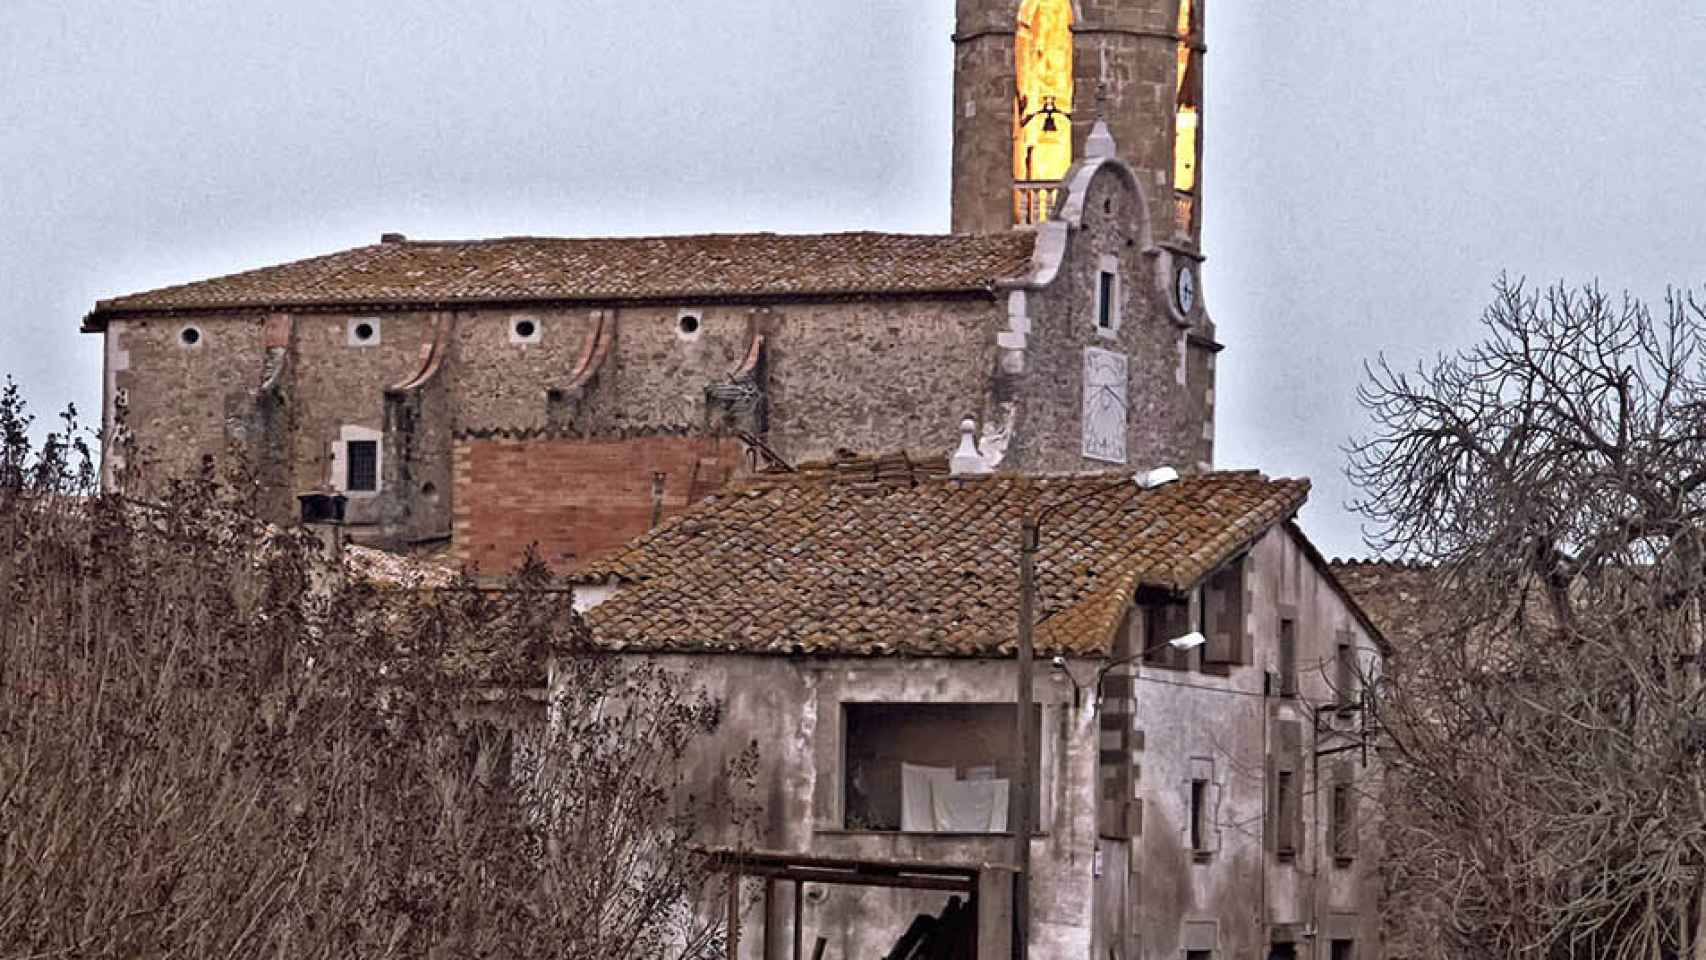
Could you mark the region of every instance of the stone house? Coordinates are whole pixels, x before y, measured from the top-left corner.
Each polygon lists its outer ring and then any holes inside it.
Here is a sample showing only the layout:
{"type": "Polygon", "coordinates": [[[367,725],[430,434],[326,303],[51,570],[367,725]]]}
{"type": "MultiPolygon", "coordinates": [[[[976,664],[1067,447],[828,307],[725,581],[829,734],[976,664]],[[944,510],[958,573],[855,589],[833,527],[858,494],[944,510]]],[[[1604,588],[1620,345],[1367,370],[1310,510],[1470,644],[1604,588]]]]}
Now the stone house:
{"type": "Polygon", "coordinates": [[[82,328],[104,338],[108,479],[138,450],[158,476],[196,469],[208,458],[244,461],[275,520],[292,518],[301,493],[344,492],[355,540],[400,549],[445,549],[491,573],[509,570],[534,542],[548,562],[566,569],[612,549],[735,476],[842,451],[943,450],[962,416],[979,421],[981,450],[1002,470],[1083,470],[1122,464],[1207,469],[1213,460],[1215,332],[1200,295],[1201,0],[958,0],[954,53],[953,233],[927,236],[863,233],[418,241],[387,232],[376,245],[97,302],[82,328]]]}
{"type": "MultiPolygon", "coordinates": [[[[1103,958],[1374,957],[1378,932],[1377,838],[1363,827],[1378,769],[1362,728],[1360,683],[1382,663],[1384,642],[1293,521],[1309,484],[1246,472],[1205,472],[1146,489],[1126,474],[950,476],[946,463],[894,457],[826,463],[739,483],[575,575],[587,622],[601,647],[659,659],[728,703],[724,751],[760,739],[761,850],[746,852],[754,873],[782,881],[741,918],[743,957],[790,956],[786,944],[826,942],[828,957],[885,955],[916,916],[940,913],[950,894],[830,881],[840,869],[878,876],[961,869],[977,899],[980,956],[1005,955],[1003,872],[1016,862],[1008,820],[1014,753],[1019,517],[1041,511],[1036,640],[1038,658],[1031,941],[1035,956],[1103,958]],[[1196,630],[1205,642],[1182,653],[1166,642],[1196,630]]],[[[701,758],[707,779],[721,760],[714,749],[701,758]]]]}

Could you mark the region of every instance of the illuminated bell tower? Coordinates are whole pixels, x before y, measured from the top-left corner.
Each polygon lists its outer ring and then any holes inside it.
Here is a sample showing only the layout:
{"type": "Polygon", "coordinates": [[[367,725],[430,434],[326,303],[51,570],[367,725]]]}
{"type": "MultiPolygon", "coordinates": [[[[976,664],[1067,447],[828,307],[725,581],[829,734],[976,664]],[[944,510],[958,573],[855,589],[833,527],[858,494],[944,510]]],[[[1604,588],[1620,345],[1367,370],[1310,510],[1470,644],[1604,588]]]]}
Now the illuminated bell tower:
{"type": "Polygon", "coordinates": [[[1098,115],[1106,121],[1122,159],[1137,171],[1152,209],[1154,238],[1197,247],[1201,237],[1203,0],[956,0],[952,229],[956,232],[988,232],[1029,225],[1047,217],[1055,198],[1053,185],[1084,152],[1084,141],[1098,115]]]}

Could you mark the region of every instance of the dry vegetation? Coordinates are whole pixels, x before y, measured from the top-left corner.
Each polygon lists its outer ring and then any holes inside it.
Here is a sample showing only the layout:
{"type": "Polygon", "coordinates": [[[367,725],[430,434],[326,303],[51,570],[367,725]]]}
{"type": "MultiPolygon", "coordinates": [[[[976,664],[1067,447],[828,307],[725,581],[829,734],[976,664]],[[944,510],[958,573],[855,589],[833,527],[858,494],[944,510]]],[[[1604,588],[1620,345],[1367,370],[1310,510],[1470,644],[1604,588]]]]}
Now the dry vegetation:
{"type": "Polygon", "coordinates": [[[1612,300],[1596,289],[1531,291],[1501,282],[1480,346],[1408,375],[1377,367],[1364,395],[1376,432],[1353,447],[1351,473],[1368,495],[1361,509],[1377,524],[1379,548],[1440,565],[1426,631],[1394,660],[1383,704],[1392,785],[1388,822],[1398,952],[1427,957],[1706,958],[1706,686],[1702,682],[1701,604],[1706,597],[1706,385],[1700,348],[1706,324],[1700,303],[1675,297],[1657,316],[1636,302],[1612,300]]]}
{"type": "MultiPolygon", "coordinates": [[[[705,822],[740,825],[738,781],[714,792],[722,802],[686,800],[680,788],[685,759],[720,722],[720,707],[649,664],[616,661],[589,651],[567,597],[532,568],[501,593],[455,584],[429,591],[389,589],[339,575],[312,534],[256,523],[236,486],[205,477],[176,483],[149,504],[99,494],[74,422],[32,452],[23,404],[10,385],[0,399],[0,957],[599,957],[720,956],[719,912],[698,907],[716,888],[688,839],[705,822]],[[558,672],[549,724],[543,702],[547,663],[558,672]]],[[[750,772],[750,753],[727,766],[731,782],[750,772]]]]}

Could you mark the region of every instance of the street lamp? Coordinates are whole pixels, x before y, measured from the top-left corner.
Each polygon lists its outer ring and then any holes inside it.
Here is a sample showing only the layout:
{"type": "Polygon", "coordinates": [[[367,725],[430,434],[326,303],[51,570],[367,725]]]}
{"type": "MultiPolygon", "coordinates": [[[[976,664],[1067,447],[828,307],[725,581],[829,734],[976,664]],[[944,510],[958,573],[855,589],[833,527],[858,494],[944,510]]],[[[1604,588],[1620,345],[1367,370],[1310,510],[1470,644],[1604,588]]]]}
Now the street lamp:
{"type": "MultiPolygon", "coordinates": [[[[1036,579],[1035,559],[1039,544],[1041,523],[1054,511],[1101,494],[1123,489],[1135,492],[1159,487],[1178,480],[1179,474],[1171,467],[1160,467],[1141,474],[1127,476],[1027,514],[1021,519],[1019,616],[1017,646],[1016,723],[1020,757],[1009,806],[1013,814],[1016,870],[1014,892],[1015,959],[1024,960],[1028,957],[1030,860],[1032,772],[1037,753],[1036,732],[1031,721],[1033,702],[1033,674],[1036,579]]],[[[1186,650],[1203,642],[1195,632],[1165,643],[1186,650]]]]}

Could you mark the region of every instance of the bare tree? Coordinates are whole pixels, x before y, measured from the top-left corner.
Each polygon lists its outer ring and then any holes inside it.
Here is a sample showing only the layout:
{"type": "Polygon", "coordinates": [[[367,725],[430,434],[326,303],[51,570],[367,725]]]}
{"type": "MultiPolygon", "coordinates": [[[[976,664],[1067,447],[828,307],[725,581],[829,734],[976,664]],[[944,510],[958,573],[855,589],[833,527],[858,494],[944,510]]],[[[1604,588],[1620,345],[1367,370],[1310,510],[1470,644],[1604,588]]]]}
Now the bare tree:
{"type": "Polygon", "coordinates": [[[681,787],[686,758],[720,723],[720,705],[651,663],[615,660],[592,650],[568,599],[535,565],[500,592],[459,581],[431,590],[401,589],[337,574],[313,535],[260,524],[245,508],[245,494],[204,476],[176,483],[147,505],[99,494],[74,423],[32,452],[22,402],[13,388],[0,397],[0,957],[708,957],[722,954],[720,911],[699,908],[713,878],[690,844],[709,822],[737,832],[749,811],[734,803],[753,756],[730,757],[719,795],[690,801],[681,787]],[[561,682],[546,690],[548,665],[561,682]]]}
{"type": "Polygon", "coordinates": [[[1391,744],[1389,832],[1396,909],[1408,909],[1421,952],[1450,957],[1706,957],[1706,716],[1702,715],[1701,602],[1706,590],[1706,386],[1699,353],[1706,315],[1693,297],[1673,294],[1657,314],[1634,300],[1608,298],[1598,288],[1533,290],[1503,279],[1484,317],[1485,340],[1473,348],[1408,374],[1377,364],[1360,398],[1374,418],[1374,432],[1351,445],[1349,474],[1366,493],[1358,507],[1372,522],[1372,547],[1437,565],[1423,634],[1394,660],[1380,711],[1391,744]]]}

